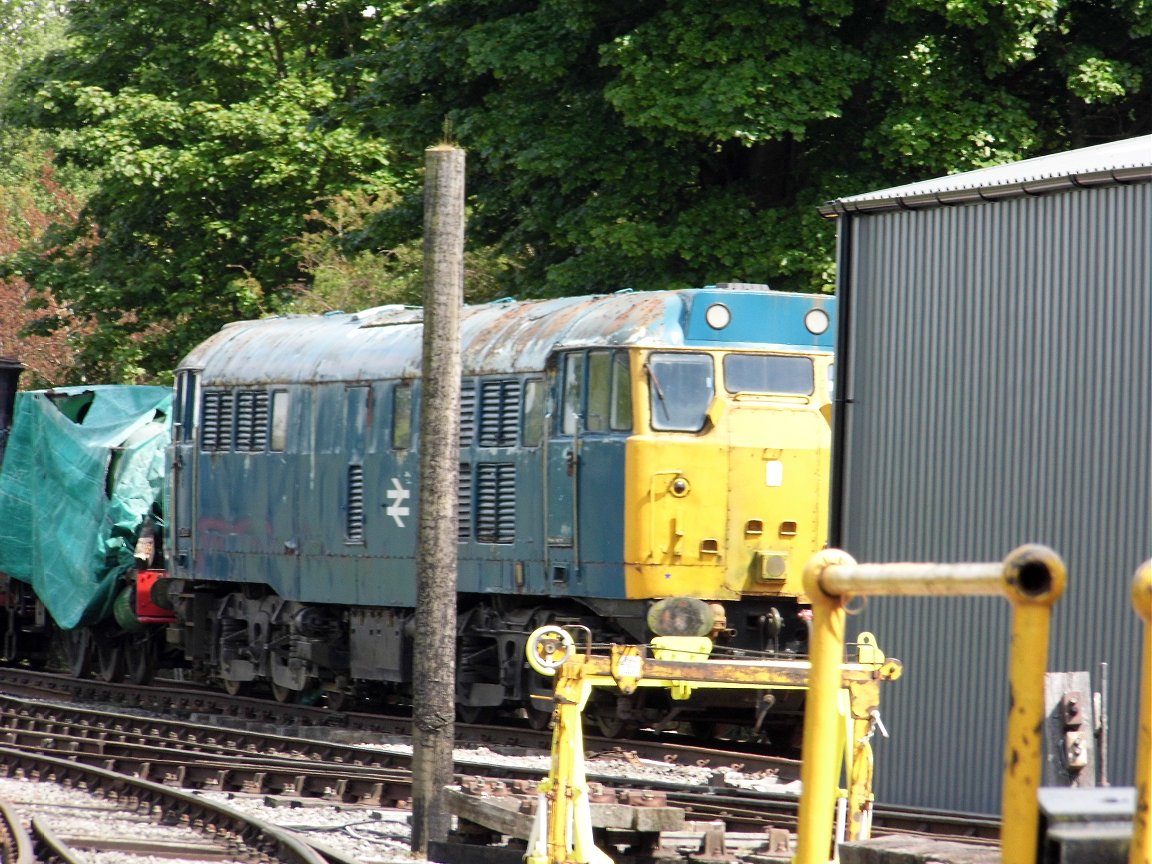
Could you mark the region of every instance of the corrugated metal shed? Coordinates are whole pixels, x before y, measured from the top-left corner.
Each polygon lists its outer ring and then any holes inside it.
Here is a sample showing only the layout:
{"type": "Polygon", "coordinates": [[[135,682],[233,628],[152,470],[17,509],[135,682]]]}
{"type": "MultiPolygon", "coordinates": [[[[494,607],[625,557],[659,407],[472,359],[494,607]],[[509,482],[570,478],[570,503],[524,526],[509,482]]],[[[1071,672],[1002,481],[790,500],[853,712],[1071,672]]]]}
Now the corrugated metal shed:
{"type": "Polygon", "coordinates": [[[836,199],[820,209],[826,216],[854,212],[875,212],[894,209],[917,209],[941,205],[960,204],[1042,194],[1068,189],[1152,181],[1152,135],[1124,140],[943,177],[878,191],[836,199]]]}
{"type": "MultiPolygon", "coordinates": [[[[839,216],[841,328],[832,540],[862,561],[996,561],[1022,542],[1045,542],[1062,554],[1069,568],[1069,590],[1057,608],[1049,669],[1097,671],[1101,660],[1110,664],[1112,706],[1109,769],[1113,784],[1131,783],[1137,717],[1139,626],[1126,590],[1135,568],[1152,555],[1152,140],[1144,138],[835,201],[824,212],[839,216]],[[1086,187],[1057,180],[1085,176],[1112,178],[1086,187]],[[1041,181],[1052,190],[1038,195],[1030,184],[1041,181]],[[906,209],[912,200],[928,209],[906,209]]],[[[877,788],[882,800],[982,812],[999,809],[1001,742],[1008,708],[1005,677],[1010,611],[1002,599],[932,600],[874,599],[856,621],[906,664],[906,676],[886,691],[885,720],[893,738],[878,745],[877,788]]]]}

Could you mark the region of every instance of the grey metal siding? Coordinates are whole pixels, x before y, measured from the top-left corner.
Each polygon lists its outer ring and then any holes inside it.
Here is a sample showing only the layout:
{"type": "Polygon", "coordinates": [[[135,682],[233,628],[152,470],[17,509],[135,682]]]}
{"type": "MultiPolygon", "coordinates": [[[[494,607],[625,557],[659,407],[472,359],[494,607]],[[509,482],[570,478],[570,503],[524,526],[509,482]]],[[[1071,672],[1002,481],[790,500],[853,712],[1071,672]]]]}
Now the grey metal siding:
{"type": "MultiPolygon", "coordinates": [[[[997,561],[1021,542],[1042,542],[1058,550],[1068,566],[1069,588],[1055,613],[1049,669],[1096,672],[1099,661],[1110,663],[1112,705],[1109,769],[1113,784],[1131,784],[1135,751],[1140,629],[1128,598],[1131,575],[1152,550],[1152,185],[1143,182],[975,205],[847,217],[841,227],[842,303],[849,308],[842,347],[840,487],[832,505],[838,510],[832,541],[863,561],[997,561]]],[[[998,598],[941,600],[873,599],[854,623],[876,632],[882,648],[906,662],[906,676],[885,690],[884,718],[893,738],[877,745],[877,789],[881,800],[983,812],[999,810],[1003,726],[1008,711],[1006,677],[1010,607],[998,598]]]]}

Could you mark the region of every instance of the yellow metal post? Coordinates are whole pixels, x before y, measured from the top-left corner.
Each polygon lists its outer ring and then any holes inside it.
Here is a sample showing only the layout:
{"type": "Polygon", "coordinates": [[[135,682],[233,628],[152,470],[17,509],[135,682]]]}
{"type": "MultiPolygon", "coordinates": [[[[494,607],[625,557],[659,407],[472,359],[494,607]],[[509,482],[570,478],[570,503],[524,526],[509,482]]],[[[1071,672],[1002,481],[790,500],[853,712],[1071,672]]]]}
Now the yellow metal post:
{"type": "Polygon", "coordinates": [[[1138,569],[1132,581],[1131,594],[1134,608],[1144,622],[1140,707],[1135,780],[1136,800],[1129,864],[1152,864],[1152,559],[1138,569]]]}
{"type": "Polygon", "coordinates": [[[810,649],[812,666],[805,715],[801,775],[803,786],[798,825],[799,837],[796,864],[825,864],[831,854],[831,815],[835,806],[834,766],[827,755],[836,749],[833,671],[843,655],[845,604],[851,596],[932,595],[943,596],[1001,594],[1014,604],[1010,674],[1012,703],[1006,738],[1001,851],[1003,864],[1035,864],[1038,842],[1038,790],[1042,765],[1041,734],[1044,718],[1043,682],[1046,669],[1051,607],[1064,591],[1065,571],[1061,559],[1047,547],[1031,545],[1017,548],[998,564],[859,564],[840,550],[826,550],[812,557],[805,571],[804,585],[814,607],[810,649]]]}
{"type": "MultiPolygon", "coordinates": [[[[849,698],[847,755],[848,775],[846,779],[848,787],[848,820],[846,836],[848,840],[869,839],[872,819],[874,758],[870,741],[877,726],[883,727],[879,722],[879,685],[877,679],[869,682],[850,682],[847,691],[849,698]]],[[[887,669],[886,659],[871,633],[861,633],[857,638],[857,662],[861,664],[876,664],[882,669],[887,669]]],[[[885,672],[882,676],[889,679],[900,676],[896,672],[885,672]]]]}
{"type": "Polygon", "coordinates": [[[847,827],[847,840],[869,839],[874,798],[873,787],[874,759],[871,746],[872,722],[853,719],[851,728],[855,731],[851,747],[848,804],[849,823],[847,827]]]}
{"type": "Polygon", "coordinates": [[[550,774],[539,786],[544,806],[537,814],[525,860],[529,864],[548,864],[552,862],[575,862],[579,864],[612,864],[611,859],[594,845],[590,805],[585,772],[582,717],[592,686],[583,669],[586,658],[575,654],[563,664],[558,673],[554,696],[554,726],[550,774]]]}
{"type": "Polygon", "coordinates": [[[1045,720],[1044,687],[1050,631],[1051,606],[1064,590],[1063,566],[1055,556],[1037,556],[1033,546],[1013,552],[1005,562],[1003,593],[1014,605],[1010,663],[1010,708],[1005,744],[1002,795],[1001,851],[1003,864],[1036,864],[1039,833],[1038,793],[1043,765],[1043,745],[1042,732],[1045,720]]]}
{"type": "Polygon", "coordinates": [[[809,652],[811,666],[804,712],[801,772],[801,796],[798,815],[796,864],[824,864],[832,855],[833,814],[836,804],[840,755],[837,745],[840,734],[839,692],[842,685],[840,671],[844,651],[845,613],[842,596],[825,593],[818,580],[826,567],[834,564],[851,566],[856,563],[850,556],[837,550],[826,550],[816,554],[805,568],[804,577],[805,590],[812,602],[813,618],[810,631],[809,652]]]}

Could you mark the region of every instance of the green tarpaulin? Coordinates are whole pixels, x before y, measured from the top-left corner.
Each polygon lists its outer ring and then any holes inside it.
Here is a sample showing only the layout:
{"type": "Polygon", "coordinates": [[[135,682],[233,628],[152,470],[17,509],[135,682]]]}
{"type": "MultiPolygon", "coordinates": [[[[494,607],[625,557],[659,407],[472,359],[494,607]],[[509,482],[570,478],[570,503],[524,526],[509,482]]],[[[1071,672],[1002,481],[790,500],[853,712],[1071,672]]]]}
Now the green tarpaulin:
{"type": "Polygon", "coordinates": [[[122,575],[134,568],[134,550],[140,527],[164,493],[164,465],[172,392],[169,388],[138,386],[93,386],[18,393],[11,430],[0,471],[0,572],[31,584],[59,626],[66,629],[100,620],[109,613],[122,575]]]}

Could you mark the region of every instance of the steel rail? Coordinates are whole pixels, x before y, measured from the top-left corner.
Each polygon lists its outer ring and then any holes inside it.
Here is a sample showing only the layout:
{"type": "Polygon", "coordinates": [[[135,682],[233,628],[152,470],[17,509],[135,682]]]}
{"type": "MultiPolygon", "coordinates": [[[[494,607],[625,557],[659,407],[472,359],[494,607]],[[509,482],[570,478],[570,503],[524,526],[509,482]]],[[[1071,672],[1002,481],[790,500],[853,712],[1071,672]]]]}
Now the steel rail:
{"type": "MultiPolygon", "coordinates": [[[[325,740],[161,717],[148,717],[47,702],[32,703],[0,693],[0,729],[67,729],[69,725],[106,729],[109,736],[156,736],[170,742],[173,749],[234,748],[247,754],[276,752],[295,758],[386,768],[410,765],[409,754],[325,740]],[[208,744],[196,744],[200,738],[208,744]]],[[[795,759],[744,750],[711,748],[680,744],[667,738],[651,740],[621,740],[587,736],[587,757],[590,762],[599,756],[629,758],[637,756],[676,765],[693,766],[750,773],[776,773],[783,783],[797,778],[801,764],[795,759]]],[[[519,750],[548,751],[552,733],[498,727],[457,724],[457,743],[519,750]]],[[[320,735],[329,727],[314,727],[320,735]]],[[[732,742],[732,748],[750,745],[732,742]]]]}
{"type": "Polygon", "coordinates": [[[66,842],[55,834],[44,820],[34,817],[31,822],[31,830],[34,842],[38,852],[37,860],[52,861],[58,864],[84,864],[84,857],[66,842]]]}
{"type": "Polygon", "coordinates": [[[139,806],[159,806],[169,819],[176,819],[208,834],[223,835],[282,864],[329,864],[333,859],[323,856],[307,843],[291,835],[289,831],[242,814],[228,807],[186,792],[97,767],[0,745],[0,763],[8,777],[19,771],[31,778],[75,787],[84,784],[90,789],[108,797],[137,802],[139,806]]]}
{"type": "Polygon", "coordinates": [[[32,864],[36,861],[32,839],[23,826],[20,817],[11,805],[5,801],[0,801],[0,861],[4,864],[32,864]]]}
{"type": "MultiPolygon", "coordinates": [[[[174,766],[173,755],[218,752],[228,761],[220,768],[237,767],[239,763],[264,764],[281,771],[294,759],[304,763],[306,771],[316,774],[350,768],[367,779],[373,769],[390,774],[386,767],[402,768],[409,760],[405,753],[383,753],[370,748],[162,717],[148,717],[52,703],[29,703],[0,694],[0,726],[27,731],[29,726],[62,732],[92,721],[99,727],[92,732],[80,732],[77,749],[96,747],[101,740],[124,742],[137,737],[154,739],[155,745],[168,750],[167,759],[151,753],[152,768],[167,782],[161,762],[174,766]],[[203,731],[212,741],[204,745],[188,740],[203,731]]],[[[772,808],[764,818],[782,825],[794,824],[794,802],[776,792],[706,785],[696,795],[674,780],[628,779],[595,772],[596,755],[626,759],[640,755],[673,765],[697,766],[755,773],[770,765],[784,782],[798,774],[797,762],[754,753],[679,745],[667,741],[632,741],[592,738],[602,749],[588,752],[589,777],[607,786],[662,789],[705,819],[729,807],[733,831],[741,824],[752,824],[755,809],[761,806],[772,808]],[[698,810],[688,799],[698,799],[698,810]],[[791,817],[782,811],[792,807],[791,817]]],[[[998,822],[992,818],[936,813],[909,808],[889,808],[877,803],[875,821],[877,835],[889,824],[933,836],[992,838],[998,832],[998,822]],[[966,827],[979,822],[974,831],[966,827]]],[[[524,740],[545,740],[530,730],[465,725],[462,731],[490,747],[524,751],[524,740]]],[[[508,782],[508,777],[526,777],[517,786],[540,776],[541,768],[480,765],[459,761],[457,771],[461,775],[484,773],[508,782]]],[[[272,705],[280,711],[294,706],[272,705]]]]}
{"type": "MultiPolygon", "coordinates": [[[[695,792],[673,779],[629,779],[597,775],[597,783],[615,788],[638,787],[666,790],[670,806],[682,807],[692,820],[725,820],[729,831],[756,830],[769,825],[795,830],[797,798],[783,791],[702,786],[695,792]]],[[[271,794],[308,795],[321,786],[336,788],[335,784],[323,779],[326,769],[352,769],[366,778],[376,772],[371,768],[338,763],[322,765],[307,757],[262,757],[249,751],[239,755],[239,762],[251,763],[240,767],[236,756],[226,756],[213,767],[211,760],[200,766],[172,760],[163,748],[148,747],[138,756],[115,760],[122,770],[133,770],[128,762],[144,765],[153,779],[159,777],[166,783],[183,782],[187,788],[209,785],[202,781],[211,771],[258,770],[261,765],[281,772],[294,767],[320,778],[319,786],[293,788],[291,783],[277,793],[275,783],[263,788],[271,794]]],[[[994,819],[963,814],[947,814],[877,805],[875,820],[876,834],[895,829],[910,830],[922,835],[977,839],[996,837],[999,825],[994,819]]],[[[91,759],[107,766],[113,763],[113,754],[131,746],[125,739],[133,736],[136,731],[120,728],[109,736],[115,740],[82,737],[74,742],[89,749],[79,752],[68,749],[71,744],[58,733],[36,733],[26,729],[9,736],[23,739],[21,747],[31,747],[30,741],[39,734],[53,739],[70,761],[78,758],[91,759]]],[[[499,768],[505,779],[510,774],[539,778],[541,768],[499,768]]],[[[515,786],[526,797],[531,797],[531,780],[518,780],[515,786]]],[[[403,784],[403,778],[392,772],[376,770],[398,786],[403,784]]],[[[231,774],[218,791],[236,787],[235,775],[231,774]]],[[[73,721],[63,724],[44,719],[49,728],[77,725],[73,721]]],[[[132,717],[128,719],[146,727],[149,718],[132,717]]],[[[93,712],[106,721],[103,712],[93,712]]],[[[187,753],[201,757],[204,753],[187,753]]]]}

